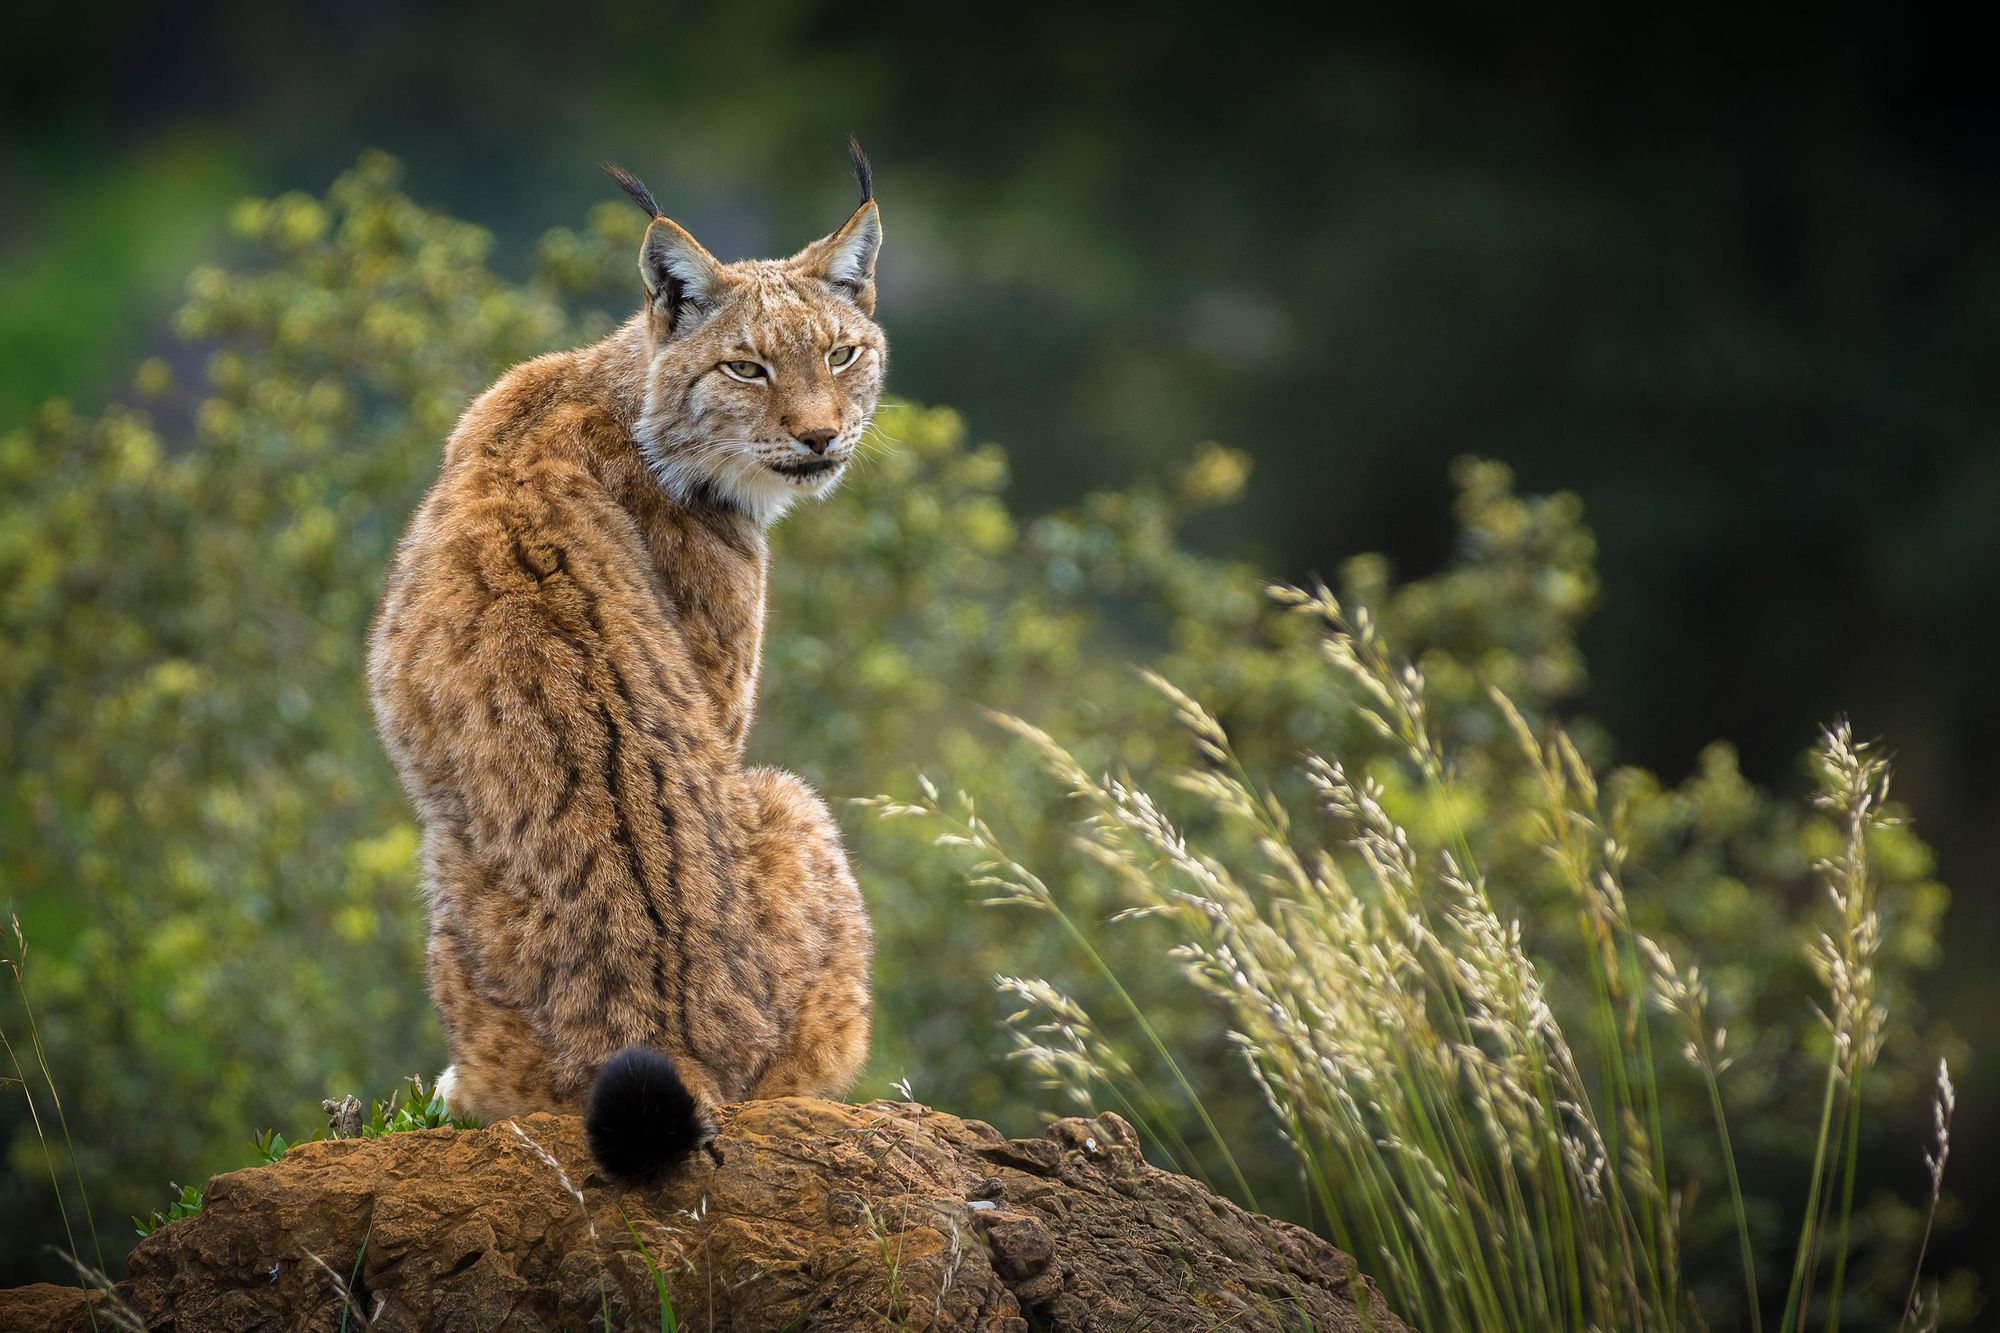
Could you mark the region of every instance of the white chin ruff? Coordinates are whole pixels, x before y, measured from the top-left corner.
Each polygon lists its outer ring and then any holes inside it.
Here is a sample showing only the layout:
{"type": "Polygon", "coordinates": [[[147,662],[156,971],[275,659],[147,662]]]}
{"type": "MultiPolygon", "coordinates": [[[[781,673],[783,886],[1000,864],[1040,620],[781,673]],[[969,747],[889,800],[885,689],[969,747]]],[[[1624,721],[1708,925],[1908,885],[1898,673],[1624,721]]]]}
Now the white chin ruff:
{"type": "Polygon", "coordinates": [[[648,457],[653,471],[664,490],[685,504],[705,498],[734,505],[762,527],[777,522],[798,501],[821,497],[835,488],[845,471],[844,467],[820,476],[797,478],[784,476],[764,464],[731,458],[722,467],[696,471],[671,458],[648,457]]]}
{"type": "Polygon", "coordinates": [[[715,493],[728,499],[762,526],[777,522],[798,500],[820,494],[820,489],[787,479],[761,464],[732,478],[718,478],[713,485],[715,493]]]}

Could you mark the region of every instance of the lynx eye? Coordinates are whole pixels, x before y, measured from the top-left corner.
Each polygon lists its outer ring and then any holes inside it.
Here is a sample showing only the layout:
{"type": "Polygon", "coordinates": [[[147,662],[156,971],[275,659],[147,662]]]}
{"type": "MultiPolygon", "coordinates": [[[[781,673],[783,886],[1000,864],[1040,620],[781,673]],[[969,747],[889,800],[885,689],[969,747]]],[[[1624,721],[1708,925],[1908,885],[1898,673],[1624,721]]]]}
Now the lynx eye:
{"type": "Polygon", "coordinates": [[[855,360],[859,350],[857,346],[848,345],[833,349],[827,356],[829,366],[838,369],[846,366],[855,360]]]}
{"type": "Polygon", "coordinates": [[[767,370],[760,363],[744,360],[722,362],[722,369],[733,378],[745,381],[753,381],[768,378],[767,370]]]}

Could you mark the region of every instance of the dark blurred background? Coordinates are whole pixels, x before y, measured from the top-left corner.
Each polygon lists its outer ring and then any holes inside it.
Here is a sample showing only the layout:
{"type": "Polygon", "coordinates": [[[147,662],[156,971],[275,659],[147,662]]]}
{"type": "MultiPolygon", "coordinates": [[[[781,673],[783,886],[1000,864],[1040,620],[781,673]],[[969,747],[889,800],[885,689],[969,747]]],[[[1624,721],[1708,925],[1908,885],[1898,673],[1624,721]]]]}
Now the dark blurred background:
{"type": "MultiPolygon", "coordinates": [[[[900,395],[952,405],[1013,452],[1015,508],[1031,514],[1219,439],[1257,460],[1248,503],[1210,521],[1210,544],[1294,577],[1379,549],[1415,573],[1442,559],[1451,534],[1447,462],[1468,451],[1506,461],[1529,490],[1576,489],[1600,538],[1606,603],[1586,630],[1590,708],[1621,741],[1620,757],[1677,778],[1710,739],[1733,739],[1753,780],[1791,790],[1815,723],[1844,711],[1895,750],[1901,786],[1956,893],[1936,1003],[1976,1051],[2000,1054],[1991,956],[2000,940],[2000,697],[1990,665],[2000,653],[2000,374],[2000,200],[1989,58],[1962,32],[1911,6],[1391,7],[1310,17],[1155,6],[1124,14],[883,4],[451,6],[373,1],[343,4],[34,2],[10,6],[0,50],[0,429],[56,394],[90,405],[117,391],[134,357],[158,348],[191,265],[230,254],[225,219],[240,194],[322,189],[366,147],[397,154],[413,196],[494,230],[504,259],[608,195],[592,163],[614,158],[648,179],[667,209],[726,257],[791,250],[837,221],[849,198],[840,140],[853,129],[874,157],[888,232],[883,307],[900,395]]],[[[1960,1136],[1952,1171],[1969,1201],[2000,1187],[2000,1150],[1977,1131],[1960,1136]]],[[[1961,1072],[1962,1124],[1992,1124],[1992,1059],[1961,1072]]],[[[1943,1262],[1965,1262],[1979,1240],[1959,1232],[1943,1262]]]]}

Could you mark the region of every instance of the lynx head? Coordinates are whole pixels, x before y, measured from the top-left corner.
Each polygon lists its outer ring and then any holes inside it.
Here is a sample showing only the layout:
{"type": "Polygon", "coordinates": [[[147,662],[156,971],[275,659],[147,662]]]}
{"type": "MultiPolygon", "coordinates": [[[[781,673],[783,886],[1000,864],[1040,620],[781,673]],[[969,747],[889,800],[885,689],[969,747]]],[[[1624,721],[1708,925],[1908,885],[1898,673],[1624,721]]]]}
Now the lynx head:
{"type": "Polygon", "coordinates": [[[663,486],[684,501],[732,505],[764,525],[780,517],[797,499],[825,494],[838,483],[877,404],[885,372],[886,341],[874,320],[876,261],[882,234],[869,166],[857,144],[849,143],[862,201],[843,226],[788,259],[721,263],[684,229],[663,215],[642,183],[614,166],[605,168],[652,218],[639,257],[651,351],[637,443],[663,486]]]}

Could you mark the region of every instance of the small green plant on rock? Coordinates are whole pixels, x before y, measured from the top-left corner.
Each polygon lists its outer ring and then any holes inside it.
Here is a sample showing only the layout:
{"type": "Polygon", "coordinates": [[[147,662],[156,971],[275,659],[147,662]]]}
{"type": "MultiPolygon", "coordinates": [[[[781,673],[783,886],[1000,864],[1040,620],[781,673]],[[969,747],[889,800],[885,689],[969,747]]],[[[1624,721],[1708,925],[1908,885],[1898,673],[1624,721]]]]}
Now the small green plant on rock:
{"type": "MultiPolygon", "coordinates": [[[[394,1133],[443,1128],[470,1129],[482,1127],[478,1120],[451,1115],[435,1088],[419,1076],[409,1077],[406,1090],[393,1091],[387,1099],[373,1099],[355,1137],[370,1139],[394,1133]]],[[[132,1219],[138,1234],[143,1238],[168,1222],[196,1214],[203,1204],[203,1191],[196,1186],[173,1185],[180,1193],[165,1209],[132,1219]]],[[[275,1163],[298,1142],[315,1142],[342,1135],[319,1129],[303,1140],[289,1140],[275,1129],[265,1129],[250,1141],[260,1165],[275,1163]]]]}

